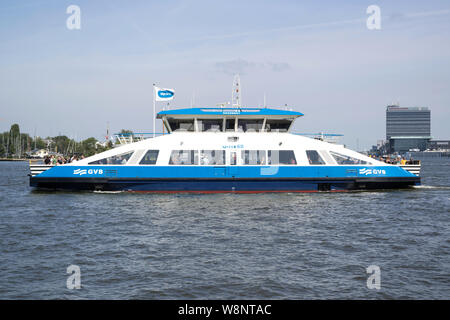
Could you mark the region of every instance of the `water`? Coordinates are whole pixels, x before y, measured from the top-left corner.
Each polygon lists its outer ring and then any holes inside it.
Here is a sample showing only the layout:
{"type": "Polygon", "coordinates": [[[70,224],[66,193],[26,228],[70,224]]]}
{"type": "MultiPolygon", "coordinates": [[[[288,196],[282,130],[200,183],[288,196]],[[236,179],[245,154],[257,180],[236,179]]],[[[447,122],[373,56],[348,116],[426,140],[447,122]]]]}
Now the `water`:
{"type": "Polygon", "coordinates": [[[33,192],[28,186],[28,163],[0,162],[0,299],[7,299],[298,299],[426,299],[450,299],[450,163],[448,159],[427,159],[423,164],[423,186],[412,190],[369,192],[305,194],[261,194],[165,195],[118,193],[33,192]],[[79,291],[66,289],[67,267],[72,264],[80,266],[82,287],[79,291]],[[373,263],[381,268],[381,290],[368,289],[366,268],[373,263]]]}

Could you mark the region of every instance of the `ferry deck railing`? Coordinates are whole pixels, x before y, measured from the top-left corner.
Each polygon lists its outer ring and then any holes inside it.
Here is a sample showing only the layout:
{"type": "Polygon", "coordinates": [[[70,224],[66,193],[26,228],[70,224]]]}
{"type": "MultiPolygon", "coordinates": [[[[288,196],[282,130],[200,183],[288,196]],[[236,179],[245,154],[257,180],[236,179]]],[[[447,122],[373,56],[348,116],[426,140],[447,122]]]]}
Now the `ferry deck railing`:
{"type": "Polygon", "coordinates": [[[165,132],[161,133],[160,132],[156,133],[151,133],[153,132],[147,133],[148,132],[142,133],[136,133],[132,132],[134,133],[117,133],[113,135],[113,139],[120,144],[127,144],[136,142],[151,138],[158,136],[170,134],[170,133],[165,132]]]}
{"type": "Polygon", "coordinates": [[[397,165],[402,168],[416,175],[416,176],[420,176],[421,166],[421,161],[419,160],[412,160],[414,161],[409,160],[404,163],[405,164],[398,163],[397,165]]]}
{"type": "Polygon", "coordinates": [[[42,162],[40,163],[32,163],[31,159],[29,162],[30,174],[33,177],[55,166],[56,165],[50,164],[48,165],[42,162]]]}
{"type": "Polygon", "coordinates": [[[338,143],[338,139],[343,136],[343,134],[339,134],[321,133],[323,132],[317,133],[301,133],[291,132],[292,134],[297,135],[305,136],[319,140],[335,144],[338,143]]]}

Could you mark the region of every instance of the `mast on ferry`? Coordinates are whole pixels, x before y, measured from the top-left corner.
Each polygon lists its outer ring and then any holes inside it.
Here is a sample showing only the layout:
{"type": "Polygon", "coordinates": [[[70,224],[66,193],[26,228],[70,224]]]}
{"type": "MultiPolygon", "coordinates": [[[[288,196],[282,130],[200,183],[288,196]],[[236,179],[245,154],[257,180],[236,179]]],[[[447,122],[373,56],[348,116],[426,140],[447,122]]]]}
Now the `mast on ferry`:
{"type": "Polygon", "coordinates": [[[234,76],[232,90],[232,100],[231,98],[232,107],[236,108],[240,108],[242,104],[241,93],[241,86],[239,73],[234,76]]]}

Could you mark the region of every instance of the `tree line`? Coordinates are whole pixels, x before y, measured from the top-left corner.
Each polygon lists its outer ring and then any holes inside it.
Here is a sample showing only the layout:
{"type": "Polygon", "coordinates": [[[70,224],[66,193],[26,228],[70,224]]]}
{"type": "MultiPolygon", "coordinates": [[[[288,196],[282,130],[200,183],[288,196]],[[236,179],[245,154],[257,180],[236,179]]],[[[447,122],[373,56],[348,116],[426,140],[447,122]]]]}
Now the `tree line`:
{"type": "MultiPolygon", "coordinates": [[[[48,137],[44,138],[40,137],[32,137],[27,133],[21,133],[18,124],[13,124],[9,130],[0,134],[0,158],[25,158],[29,156],[34,149],[44,149],[49,152],[53,152],[65,156],[70,156],[75,154],[82,155],[86,157],[105,151],[113,147],[113,143],[109,141],[106,143],[100,143],[96,138],[91,137],[81,141],[76,141],[64,135],[60,135],[53,137],[48,137]]],[[[123,130],[121,132],[133,133],[128,130],[123,130]]]]}

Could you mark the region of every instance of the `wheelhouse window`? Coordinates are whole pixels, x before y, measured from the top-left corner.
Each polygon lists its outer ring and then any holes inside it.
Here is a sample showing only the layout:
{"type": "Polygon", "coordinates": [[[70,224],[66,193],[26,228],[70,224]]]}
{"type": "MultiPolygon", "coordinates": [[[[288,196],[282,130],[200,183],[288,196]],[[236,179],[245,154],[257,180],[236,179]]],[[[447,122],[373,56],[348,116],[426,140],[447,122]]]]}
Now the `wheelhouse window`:
{"type": "Polygon", "coordinates": [[[363,165],[368,164],[368,162],[363,160],[340,154],[332,151],[330,151],[330,153],[335,160],[339,165],[352,165],[359,164],[363,165]]]}
{"type": "Polygon", "coordinates": [[[169,165],[197,165],[198,163],[198,151],[196,150],[173,150],[169,161],[169,165]]]}
{"type": "Polygon", "coordinates": [[[198,130],[204,132],[218,132],[222,131],[223,123],[223,119],[197,119],[198,126],[198,130]]]}
{"type": "Polygon", "coordinates": [[[87,163],[90,165],[125,165],[130,158],[134,151],[129,152],[118,155],[116,155],[106,158],[87,163]]]}
{"type": "Polygon", "coordinates": [[[193,132],[194,130],[194,119],[173,119],[169,118],[168,120],[171,130],[176,132],[179,131],[186,131],[193,132]]]}
{"type": "Polygon", "coordinates": [[[227,132],[234,132],[235,130],[235,119],[233,118],[231,119],[226,119],[226,128],[225,128],[227,132]]]}
{"type": "Polygon", "coordinates": [[[293,150],[269,150],[268,153],[268,164],[271,165],[296,165],[297,163],[293,150]]]}
{"type": "Polygon", "coordinates": [[[139,163],[139,164],[144,165],[154,165],[156,164],[159,152],[159,150],[148,150],[144,156],[139,163]]]}
{"type": "Polygon", "coordinates": [[[245,119],[238,119],[238,131],[249,132],[258,132],[262,130],[263,120],[264,119],[259,120],[245,119]]]}
{"type": "Polygon", "coordinates": [[[325,163],[325,162],[316,150],[306,150],[306,154],[310,165],[324,165],[325,163]]]}
{"type": "Polygon", "coordinates": [[[225,150],[201,150],[200,155],[200,164],[203,165],[225,165],[225,150]]]}
{"type": "Polygon", "coordinates": [[[286,119],[266,119],[265,131],[270,132],[287,132],[292,122],[292,120],[286,119]]]}
{"type": "Polygon", "coordinates": [[[265,165],[266,163],[266,151],[264,150],[242,150],[242,156],[241,154],[242,164],[245,165],[265,165]]]}

